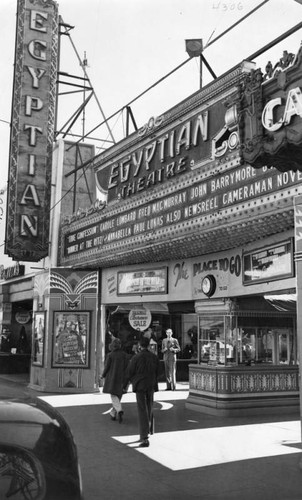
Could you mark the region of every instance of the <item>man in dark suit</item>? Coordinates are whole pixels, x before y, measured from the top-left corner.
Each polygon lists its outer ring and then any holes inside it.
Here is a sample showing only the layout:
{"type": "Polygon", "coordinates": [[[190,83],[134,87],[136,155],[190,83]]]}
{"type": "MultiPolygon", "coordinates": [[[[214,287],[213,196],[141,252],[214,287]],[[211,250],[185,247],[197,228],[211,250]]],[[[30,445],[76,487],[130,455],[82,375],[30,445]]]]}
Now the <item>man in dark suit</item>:
{"type": "Polygon", "coordinates": [[[157,378],[158,376],[158,360],[157,356],[148,350],[150,339],[147,337],[142,337],[139,342],[139,352],[132,358],[128,367],[128,378],[132,384],[133,390],[136,394],[139,426],[140,442],[139,447],[149,447],[149,434],[153,434],[153,404],[154,392],[158,390],[157,378]]]}

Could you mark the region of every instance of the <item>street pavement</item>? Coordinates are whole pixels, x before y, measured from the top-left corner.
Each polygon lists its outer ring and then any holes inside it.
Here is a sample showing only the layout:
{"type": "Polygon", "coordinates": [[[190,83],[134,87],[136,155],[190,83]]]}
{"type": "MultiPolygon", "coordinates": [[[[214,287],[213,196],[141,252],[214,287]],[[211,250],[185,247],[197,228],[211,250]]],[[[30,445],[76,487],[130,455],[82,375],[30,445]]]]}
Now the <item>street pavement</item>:
{"type": "Polygon", "coordinates": [[[150,448],[138,448],[138,432],[135,396],[131,391],[123,397],[124,421],[120,424],[109,418],[110,397],[102,392],[93,394],[60,395],[40,393],[30,390],[22,377],[0,376],[0,389],[2,397],[30,395],[40,397],[58,409],[70,426],[77,444],[82,474],[85,500],[141,499],[146,500],[161,499],[174,500],[302,500],[302,468],[301,427],[298,412],[291,415],[225,418],[206,415],[186,408],[185,403],[188,393],[188,383],[178,383],[176,392],[164,391],[164,384],[160,384],[160,389],[155,396],[154,412],[155,416],[155,432],[150,438],[150,448]]]}

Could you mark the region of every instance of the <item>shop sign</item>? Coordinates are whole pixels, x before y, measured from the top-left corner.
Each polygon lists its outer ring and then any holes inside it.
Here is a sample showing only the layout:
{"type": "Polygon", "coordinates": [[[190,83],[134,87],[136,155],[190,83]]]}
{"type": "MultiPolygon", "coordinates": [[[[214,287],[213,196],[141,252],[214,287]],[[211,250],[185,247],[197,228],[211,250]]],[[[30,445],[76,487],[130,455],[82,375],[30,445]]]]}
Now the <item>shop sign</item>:
{"type": "Polygon", "coordinates": [[[52,0],[44,1],[18,0],[14,85],[12,111],[12,123],[10,145],[10,161],[9,165],[6,237],[5,252],[15,260],[38,261],[48,255],[52,158],[54,135],[56,91],[58,45],[58,7],[56,2],[52,0]]]}
{"type": "Polygon", "coordinates": [[[217,271],[222,272],[228,272],[238,277],[241,273],[241,256],[239,255],[229,257],[223,257],[212,259],[205,260],[200,262],[195,262],[193,265],[193,276],[199,275],[201,273],[217,271]]]}
{"type": "Polygon", "coordinates": [[[122,271],[117,273],[117,295],[128,295],[163,294],[167,294],[167,267],[161,267],[163,268],[143,269],[135,271],[122,271]]]}
{"type": "Polygon", "coordinates": [[[138,306],[137,308],[131,309],[129,313],[128,320],[129,318],[129,323],[133,329],[137,330],[142,331],[146,330],[150,325],[151,324],[152,316],[150,310],[144,307],[139,308],[138,306]]]}
{"type": "Polygon", "coordinates": [[[25,272],[25,267],[24,265],[16,264],[15,266],[11,266],[6,268],[3,267],[5,266],[0,266],[0,279],[2,280],[6,280],[21,276],[24,276],[25,272]]]}
{"type": "Polygon", "coordinates": [[[294,276],[293,255],[293,243],[291,239],[271,246],[243,254],[243,283],[246,285],[251,285],[255,283],[270,281],[294,276]]]}
{"type": "Polygon", "coordinates": [[[281,173],[276,170],[265,167],[261,169],[255,169],[248,164],[240,167],[191,185],[179,191],[148,203],[142,204],[112,217],[108,216],[101,216],[98,221],[90,225],[84,222],[80,223],[83,227],[73,231],[66,231],[64,235],[64,258],[77,254],[83,254],[88,251],[102,247],[113,242],[118,242],[122,244],[125,239],[136,239],[143,235],[145,239],[151,234],[165,227],[174,226],[181,223],[212,214],[244,202],[277,192],[288,187],[302,182],[302,172],[285,172],[281,173]]]}
{"type": "Polygon", "coordinates": [[[214,295],[219,296],[228,292],[230,288],[230,281],[231,279],[233,284],[237,282],[242,273],[242,256],[238,253],[236,254],[222,253],[220,254],[215,254],[206,258],[194,260],[192,265],[193,273],[193,293],[195,298],[204,298],[204,295],[210,297],[214,295]]]}
{"type": "Polygon", "coordinates": [[[242,122],[241,133],[242,150],[244,160],[255,167],[260,168],[264,165],[273,166],[281,171],[302,171],[301,159],[302,155],[302,47],[296,55],[284,52],[287,57],[288,63],[279,64],[278,68],[270,77],[263,79],[259,72],[254,74],[254,79],[247,75],[241,99],[242,107],[240,113],[242,122]]]}
{"type": "MultiPolygon", "coordinates": [[[[203,164],[208,163],[223,155],[227,152],[239,148],[239,138],[237,130],[237,118],[236,107],[233,106],[226,110],[224,102],[218,100],[206,109],[202,109],[189,118],[178,120],[176,125],[164,132],[156,132],[150,137],[140,141],[139,146],[127,147],[127,153],[119,151],[108,161],[103,161],[96,171],[96,178],[99,189],[108,195],[108,201],[115,199],[125,199],[162,184],[203,164]]],[[[163,115],[158,123],[162,124],[165,120],[163,115]]],[[[149,124],[146,130],[151,129],[149,124]]],[[[139,136],[143,133],[139,131],[139,136]]]]}
{"type": "Polygon", "coordinates": [[[302,98],[301,89],[298,87],[290,90],[287,95],[285,105],[281,97],[278,97],[269,101],[266,105],[263,111],[262,116],[262,123],[265,129],[269,131],[274,132],[278,130],[283,126],[288,125],[291,121],[291,119],[295,116],[302,118],[302,98]],[[280,113],[277,108],[281,107],[281,117],[276,121],[275,115],[280,113]]]}
{"type": "Polygon", "coordinates": [[[15,316],[16,321],[20,324],[25,324],[29,322],[31,318],[31,316],[30,312],[26,311],[22,311],[24,312],[17,312],[15,316]]]}

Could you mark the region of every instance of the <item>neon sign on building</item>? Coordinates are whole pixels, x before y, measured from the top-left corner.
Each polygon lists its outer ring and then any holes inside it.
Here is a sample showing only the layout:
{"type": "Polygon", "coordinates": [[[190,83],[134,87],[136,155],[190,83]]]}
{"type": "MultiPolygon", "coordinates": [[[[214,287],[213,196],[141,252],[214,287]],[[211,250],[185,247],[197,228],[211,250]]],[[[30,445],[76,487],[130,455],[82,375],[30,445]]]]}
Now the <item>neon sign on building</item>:
{"type": "Polygon", "coordinates": [[[30,261],[38,261],[48,255],[49,238],[50,200],[52,160],[52,154],[54,135],[58,44],[58,7],[56,2],[52,0],[18,0],[16,47],[15,52],[15,63],[9,169],[5,252],[15,260],[30,261]]]}

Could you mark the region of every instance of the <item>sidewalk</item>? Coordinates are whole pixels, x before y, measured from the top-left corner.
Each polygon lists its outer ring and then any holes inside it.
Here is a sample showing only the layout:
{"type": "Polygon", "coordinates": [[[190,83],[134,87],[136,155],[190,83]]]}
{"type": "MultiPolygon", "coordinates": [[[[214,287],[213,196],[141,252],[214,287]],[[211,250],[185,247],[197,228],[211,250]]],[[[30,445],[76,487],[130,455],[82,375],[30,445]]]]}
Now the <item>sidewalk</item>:
{"type": "MultiPolygon", "coordinates": [[[[188,500],[192,499],[211,500],[302,500],[301,443],[299,414],[290,416],[230,418],[208,416],[185,408],[185,403],[188,393],[188,384],[178,383],[176,392],[164,391],[164,384],[160,384],[160,390],[155,396],[155,434],[150,436],[150,448],[137,448],[137,417],[135,395],[129,392],[122,398],[125,415],[123,424],[111,421],[108,414],[110,407],[109,395],[101,394],[67,395],[49,395],[35,393],[39,397],[58,408],[72,429],[78,449],[83,479],[85,500],[141,499],[188,500]]],[[[18,384],[12,380],[9,385],[18,384]]]]}
{"type": "Polygon", "coordinates": [[[301,444],[300,423],[296,414],[292,417],[252,417],[227,419],[205,415],[185,408],[185,403],[188,393],[188,385],[178,383],[176,392],[164,392],[164,384],[160,384],[160,390],[155,397],[155,433],[150,439],[150,448],[138,448],[137,419],[135,395],[129,392],[123,399],[125,417],[122,425],[109,419],[110,400],[108,395],[103,394],[64,396],[42,396],[45,400],[58,408],[72,428],[78,447],[83,477],[85,500],[144,499],[188,500],[193,499],[216,500],[302,500],[301,444]]]}

